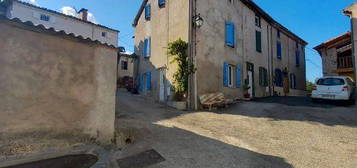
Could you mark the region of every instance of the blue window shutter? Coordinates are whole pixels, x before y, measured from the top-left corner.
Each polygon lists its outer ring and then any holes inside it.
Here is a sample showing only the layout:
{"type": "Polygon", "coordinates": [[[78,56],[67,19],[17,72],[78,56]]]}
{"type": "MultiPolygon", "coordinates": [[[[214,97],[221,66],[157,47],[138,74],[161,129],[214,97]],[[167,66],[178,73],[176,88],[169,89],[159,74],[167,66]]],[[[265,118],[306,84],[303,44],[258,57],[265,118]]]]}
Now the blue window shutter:
{"type": "Polygon", "coordinates": [[[290,74],[290,88],[294,89],[292,88],[294,88],[293,82],[294,78],[293,80],[293,74],[290,74]]]}
{"type": "Polygon", "coordinates": [[[151,6],[149,3],[145,8],[145,19],[148,20],[151,18],[151,6]]]}
{"type": "Polygon", "coordinates": [[[151,89],[152,88],[151,83],[151,72],[147,72],[146,75],[146,87],[147,89],[151,89]]]}
{"type": "Polygon", "coordinates": [[[294,89],[298,88],[297,87],[296,75],[294,74],[293,78],[294,76],[294,89]]]}
{"type": "Polygon", "coordinates": [[[277,58],[280,59],[282,58],[282,50],[281,43],[279,42],[277,42],[277,58]]]}
{"type": "Polygon", "coordinates": [[[147,47],[147,57],[150,57],[151,55],[151,37],[149,38],[147,44],[148,42],[147,47]]]}
{"type": "Polygon", "coordinates": [[[228,87],[228,63],[225,62],[223,68],[223,82],[225,87],[228,87]]]}
{"type": "Polygon", "coordinates": [[[236,87],[239,88],[241,87],[241,69],[238,65],[236,68],[236,87]]]}
{"type": "Polygon", "coordinates": [[[147,57],[147,51],[148,43],[148,39],[145,39],[144,42],[143,55],[143,57],[147,57]]]}
{"type": "Polygon", "coordinates": [[[232,47],[236,46],[235,45],[235,27],[233,23],[231,22],[226,22],[226,45],[232,47]]]}
{"type": "Polygon", "coordinates": [[[165,0],[158,0],[159,5],[158,3],[159,7],[161,7],[165,5],[165,0]]]}
{"type": "Polygon", "coordinates": [[[296,51],[296,66],[299,67],[300,65],[300,52],[298,51],[296,51]]]}

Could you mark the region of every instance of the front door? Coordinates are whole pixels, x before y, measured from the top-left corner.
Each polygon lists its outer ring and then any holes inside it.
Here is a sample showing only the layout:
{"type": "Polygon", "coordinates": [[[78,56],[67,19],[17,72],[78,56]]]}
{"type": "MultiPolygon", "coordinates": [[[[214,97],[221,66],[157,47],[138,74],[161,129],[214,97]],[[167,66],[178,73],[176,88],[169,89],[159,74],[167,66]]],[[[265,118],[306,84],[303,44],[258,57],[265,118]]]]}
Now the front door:
{"type": "Polygon", "coordinates": [[[251,98],[254,98],[255,95],[254,90],[254,64],[250,63],[247,63],[247,71],[248,81],[247,79],[248,85],[249,86],[248,93],[249,93],[251,98]]]}

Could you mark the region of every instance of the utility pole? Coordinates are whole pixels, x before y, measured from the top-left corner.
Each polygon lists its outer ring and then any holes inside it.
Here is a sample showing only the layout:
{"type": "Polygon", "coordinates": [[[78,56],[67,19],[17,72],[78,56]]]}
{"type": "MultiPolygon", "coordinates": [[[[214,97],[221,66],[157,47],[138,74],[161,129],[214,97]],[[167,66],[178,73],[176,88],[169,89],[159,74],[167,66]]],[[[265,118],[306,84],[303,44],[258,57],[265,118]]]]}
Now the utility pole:
{"type": "MultiPolygon", "coordinates": [[[[352,5],[343,10],[343,13],[347,16],[351,18],[351,25],[352,43],[352,49],[353,53],[352,55],[353,59],[354,71],[355,81],[357,81],[357,64],[356,66],[357,60],[357,3],[353,3],[352,5]]],[[[355,100],[357,101],[357,90],[355,93],[355,100]]],[[[357,102],[356,103],[357,106],[357,102]]]]}

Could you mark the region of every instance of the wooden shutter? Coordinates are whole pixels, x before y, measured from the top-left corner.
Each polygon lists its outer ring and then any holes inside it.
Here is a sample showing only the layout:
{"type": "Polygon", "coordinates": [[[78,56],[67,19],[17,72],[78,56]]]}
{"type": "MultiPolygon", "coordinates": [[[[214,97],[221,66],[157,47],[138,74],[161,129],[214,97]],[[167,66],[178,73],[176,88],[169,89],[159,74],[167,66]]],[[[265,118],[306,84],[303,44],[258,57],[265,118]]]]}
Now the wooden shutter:
{"type": "Polygon", "coordinates": [[[146,87],[148,90],[152,88],[151,81],[151,72],[147,72],[146,75],[146,87]]]}
{"type": "Polygon", "coordinates": [[[229,83],[228,85],[228,65],[229,67],[228,63],[225,62],[223,66],[223,83],[225,87],[228,87],[229,83]]]}
{"type": "Polygon", "coordinates": [[[234,47],[235,45],[235,27],[233,23],[231,22],[226,22],[226,44],[227,46],[234,47]]]}
{"type": "Polygon", "coordinates": [[[148,40],[147,45],[147,57],[150,57],[151,55],[151,38],[152,37],[148,38],[147,42],[148,40]]]}
{"type": "Polygon", "coordinates": [[[236,87],[239,88],[241,87],[241,79],[242,81],[241,76],[241,69],[237,64],[236,69],[236,87]]]}
{"type": "Polygon", "coordinates": [[[145,19],[148,20],[151,18],[151,6],[149,3],[145,8],[145,19]]]}
{"type": "Polygon", "coordinates": [[[261,32],[257,31],[256,32],[256,51],[258,52],[262,52],[262,45],[261,36],[261,32]]]}
{"type": "Polygon", "coordinates": [[[143,55],[143,57],[147,57],[148,43],[148,39],[145,39],[144,42],[143,55]]]}

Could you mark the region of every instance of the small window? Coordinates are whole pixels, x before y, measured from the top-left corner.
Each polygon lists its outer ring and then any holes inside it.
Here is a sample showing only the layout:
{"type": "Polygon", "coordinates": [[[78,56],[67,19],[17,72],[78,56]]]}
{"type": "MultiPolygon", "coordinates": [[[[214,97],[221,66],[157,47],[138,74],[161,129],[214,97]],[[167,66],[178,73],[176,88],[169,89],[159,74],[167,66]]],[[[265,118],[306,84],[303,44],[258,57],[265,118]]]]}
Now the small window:
{"type": "Polygon", "coordinates": [[[146,39],[145,38],[144,43],[143,55],[146,59],[147,58],[151,56],[151,37],[150,37],[146,39]]]}
{"type": "Polygon", "coordinates": [[[106,32],[102,32],[102,37],[106,37],[107,35],[107,33],[106,32]]]}
{"type": "Polygon", "coordinates": [[[259,70],[259,82],[260,86],[266,87],[267,85],[268,87],[268,76],[267,69],[263,67],[260,67],[259,70]]]}
{"type": "Polygon", "coordinates": [[[255,25],[260,28],[261,28],[261,17],[257,15],[255,17],[255,25]]]}
{"type": "MultiPolygon", "coordinates": [[[[223,78],[224,86],[227,87],[234,87],[234,76],[236,75],[235,72],[239,71],[235,68],[236,67],[225,62],[223,68],[223,78]]],[[[240,69],[239,70],[240,72],[240,69]]]]}
{"type": "Polygon", "coordinates": [[[40,20],[45,21],[50,21],[50,16],[49,15],[42,14],[41,13],[40,20]]]}
{"type": "Polygon", "coordinates": [[[256,31],[256,51],[260,53],[262,52],[262,41],[261,38],[262,40],[261,36],[261,32],[260,31],[256,31]]]}
{"type": "Polygon", "coordinates": [[[331,86],[335,86],[344,85],[345,83],[344,79],[336,78],[324,78],[319,80],[318,79],[317,85],[331,86]]]}
{"type": "Polygon", "coordinates": [[[234,73],[235,69],[234,66],[230,65],[228,67],[228,85],[229,87],[233,87],[234,83],[233,84],[234,80],[233,81],[234,78],[234,73]]]}
{"type": "Polygon", "coordinates": [[[292,89],[296,89],[297,87],[296,75],[294,74],[290,74],[290,88],[292,89]]]}
{"type": "Polygon", "coordinates": [[[277,87],[283,87],[283,72],[279,69],[275,69],[275,75],[274,82],[277,87]]]}
{"type": "Polygon", "coordinates": [[[128,70],[128,62],[126,61],[122,61],[121,64],[121,69],[124,70],[128,70]]]}

